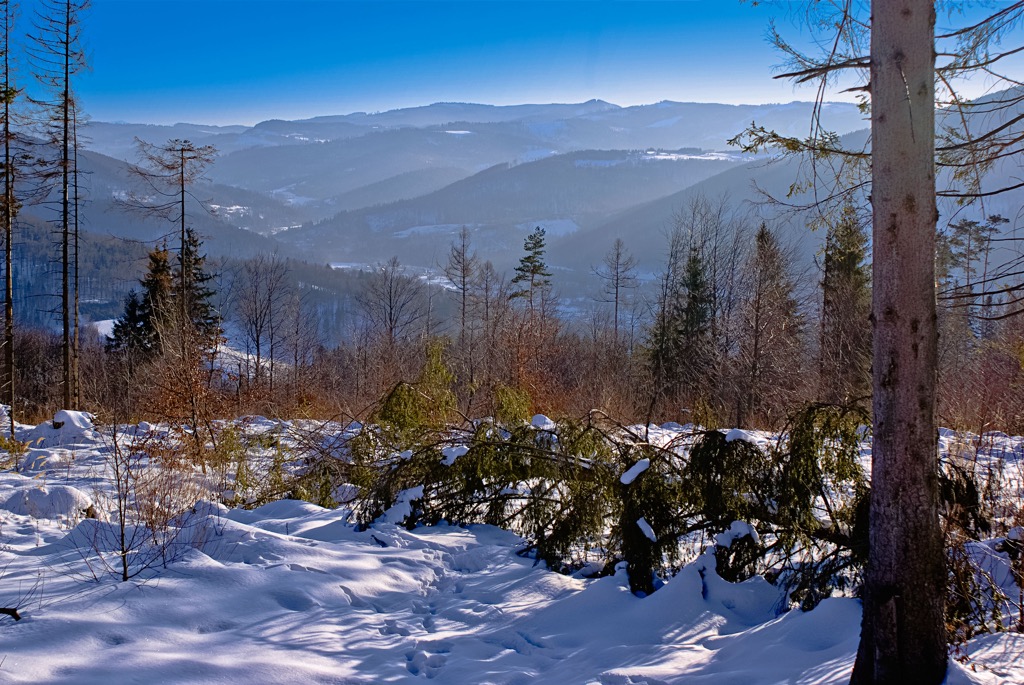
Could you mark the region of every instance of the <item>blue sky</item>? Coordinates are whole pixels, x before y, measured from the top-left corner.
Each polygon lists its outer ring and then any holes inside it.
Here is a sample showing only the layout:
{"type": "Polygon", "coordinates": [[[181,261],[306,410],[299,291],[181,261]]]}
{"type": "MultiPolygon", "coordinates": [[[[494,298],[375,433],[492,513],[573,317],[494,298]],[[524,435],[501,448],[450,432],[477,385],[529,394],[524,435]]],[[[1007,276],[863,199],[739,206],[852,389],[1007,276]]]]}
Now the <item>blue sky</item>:
{"type": "Polygon", "coordinates": [[[254,123],[267,118],[297,118],[326,114],[382,110],[441,101],[466,101],[502,104],[529,102],[575,102],[597,97],[623,105],[662,101],[776,102],[810,98],[813,93],[771,79],[771,67],[779,58],[763,39],[771,11],[732,0],[514,0],[437,1],[429,0],[95,0],[84,20],[84,39],[91,70],[79,77],[77,89],[85,111],[95,119],[152,122],[254,123]]]}
{"type": "MultiPolygon", "coordinates": [[[[728,0],[465,0],[458,2],[420,0],[94,0],[82,23],[90,71],[80,76],[76,88],[85,111],[96,120],[146,122],[254,123],[269,118],[297,118],[357,111],[376,111],[448,100],[504,104],[531,102],[575,102],[598,98],[624,105],[670,100],[739,103],[785,102],[813,98],[813,91],[770,78],[780,57],[764,40],[769,19],[780,8],[728,0]]],[[[32,1],[23,10],[24,20],[32,16],[32,1]]]]}

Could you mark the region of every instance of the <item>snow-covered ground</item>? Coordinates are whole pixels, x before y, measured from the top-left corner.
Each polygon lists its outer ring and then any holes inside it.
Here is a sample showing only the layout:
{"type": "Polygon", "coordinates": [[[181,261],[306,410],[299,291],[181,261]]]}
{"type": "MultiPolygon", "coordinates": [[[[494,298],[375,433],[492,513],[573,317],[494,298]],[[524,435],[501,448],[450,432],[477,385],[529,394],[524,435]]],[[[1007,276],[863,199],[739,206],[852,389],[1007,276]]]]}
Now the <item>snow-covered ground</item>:
{"type": "MultiPolygon", "coordinates": [[[[188,514],[188,525],[171,560],[123,583],[96,556],[110,540],[97,534],[109,528],[103,508],[110,506],[109,441],[80,414],[61,413],[62,425],[21,426],[18,437],[30,442],[22,473],[0,472],[0,606],[18,606],[23,620],[0,617],[0,682],[61,683],[384,683],[434,681],[454,684],[533,683],[628,685],[671,683],[747,684],[765,683],[846,683],[859,635],[860,603],[850,598],[828,598],[812,611],[777,614],[779,592],[761,578],[734,585],[718,578],[710,555],[697,558],[654,595],[640,599],[629,592],[624,572],[595,580],[556,574],[515,553],[521,541],[512,533],[488,526],[403,528],[383,522],[357,533],[346,513],[292,500],[272,502],[252,511],[204,503],[188,514]],[[82,517],[91,503],[100,520],[82,517]]],[[[969,664],[952,663],[948,683],[1024,683],[1024,635],[1005,633],[976,639],[968,645],[969,664]]]]}

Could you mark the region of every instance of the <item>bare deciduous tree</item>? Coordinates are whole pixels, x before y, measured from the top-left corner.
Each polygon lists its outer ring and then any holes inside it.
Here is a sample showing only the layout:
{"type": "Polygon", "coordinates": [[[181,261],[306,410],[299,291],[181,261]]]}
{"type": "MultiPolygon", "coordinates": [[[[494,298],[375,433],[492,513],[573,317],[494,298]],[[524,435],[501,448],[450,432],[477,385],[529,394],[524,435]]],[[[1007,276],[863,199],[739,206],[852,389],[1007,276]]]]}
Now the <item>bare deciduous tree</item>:
{"type": "Polygon", "coordinates": [[[393,256],[388,262],[378,265],[367,279],[363,290],[357,297],[371,341],[379,342],[382,354],[381,361],[386,368],[386,372],[394,373],[399,362],[399,346],[419,333],[420,327],[426,316],[424,285],[422,280],[404,273],[398,258],[393,256]]]}
{"type": "Polygon", "coordinates": [[[593,270],[603,282],[603,292],[606,298],[602,300],[613,304],[613,340],[616,346],[619,342],[620,320],[620,307],[627,307],[627,291],[635,290],[639,284],[635,272],[637,261],[629,252],[622,240],[617,238],[603,260],[603,265],[593,270]]]}
{"type": "Polygon", "coordinates": [[[247,355],[252,356],[253,369],[250,375],[253,383],[257,388],[261,387],[266,377],[269,392],[273,395],[275,360],[285,334],[283,330],[289,293],[289,271],[287,262],[276,255],[259,255],[243,263],[238,277],[240,282],[236,290],[236,313],[245,341],[247,355]]]}

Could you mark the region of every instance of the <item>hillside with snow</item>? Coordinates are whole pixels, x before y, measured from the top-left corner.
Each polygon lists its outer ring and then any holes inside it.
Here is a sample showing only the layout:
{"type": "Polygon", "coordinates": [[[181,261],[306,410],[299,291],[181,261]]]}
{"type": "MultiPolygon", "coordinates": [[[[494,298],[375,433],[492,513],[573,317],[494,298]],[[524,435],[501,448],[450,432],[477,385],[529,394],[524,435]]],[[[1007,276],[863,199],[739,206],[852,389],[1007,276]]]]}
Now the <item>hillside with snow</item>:
{"type": "MultiPolygon", "coordinates": [[[[145,478],[161,471],[154,442],[146,442],[150,455],[130,463],[117,460],[146,441],[168,435],[160,425],[120,426],[115,433],[80,413],[60,412],[53,422],[18,426],[18,438],[28,444],[18,467],[0,474],[0,606],[17,608],[21,620],[0,616],[0,681],[80,684],[120,682],[200,683],[306,682],[325,683],[567,683],[615,685],[678,683],[846,683],[859,637],[859,600],[836,595],[807,612],[787,608],[786,596],[760,576],[735,585],[720,578],[710,548],[696,554],[655,594],[642,598],[630,593],[623,565],[605,577],[588,577],[587,569],[565,576],[522,554],[522,538],[492,525],[402,527],[400,506],[363,530],[347,508],[324,508],[299,500],[276,500],[251,509],[221,505],[233,496],[215,470],[186,469],[170,497],[153,505],[174,512],[163,527],[126,526],[130,551],[125,567],[133,577],[120,583],[122,563],[116,464],[130,464],[136,480],[158,493],[160,483],[145,478]]],[[[1007,632],[973,638],[950,663],[949,684],[1024,683],[1024,635],[1007,632]]],[[[261,445],[299,445],[309,438],[311,424],[250,418],[234,425],[261,445]]],[[[1024,439],[989,434],[979,459],[1000,460],[1012,480],[1024,462],[1024,439]]],[[[995,540],[977,543],[993,576],[1011,590],[1007,559],[995,540]]],[[[733,430],[726,439],[763,441],[766,436],[733,430]]],[[[664,440],[685,429],[673,424],[653,431],[664,440]]],[[[621,475],[626,486],[644,470],[638,466],[621,475]]],[[[947,432],[942,441],[947,452],[958,438],[947,432]]],[[[449,463],[463,452],[447,452],[449,463]]]]}

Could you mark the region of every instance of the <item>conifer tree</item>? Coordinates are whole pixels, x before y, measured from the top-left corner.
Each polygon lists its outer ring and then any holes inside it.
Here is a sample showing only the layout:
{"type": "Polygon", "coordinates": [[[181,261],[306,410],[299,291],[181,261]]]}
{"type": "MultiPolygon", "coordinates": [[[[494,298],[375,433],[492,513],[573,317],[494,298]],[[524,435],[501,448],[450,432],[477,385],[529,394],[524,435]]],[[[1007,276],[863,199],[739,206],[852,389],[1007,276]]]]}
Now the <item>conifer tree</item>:
{"type": "Polygon", "coordinates": [[[4,302],[5,306],[4,317],[2,393],[0,401],[9,407],[9,435],[14,439],[14,409],[15,403],[14,380],[15,367],[14,344],[14,301],[13,254],[14,224],[20,205],[15,193],[15,185],[18,174],[17,163],[21,158],[14,146],[15,138],[12,128],[14,113],[13,107],[21,92],[14,83],[11,55],[11,33],[13,29],[15,9],[9,0],[0,0],[0,84],[0,96],[3,101],[0,126],[3,143],[3,157],[2,164],[3,192],[0,207],[0,218],[3,224],[5,289],[4,302]]]}
{"type": "Polygon", "coordinates": [[[842,403],[860,398],[866,398],[870,393],[871,330],[869,317],[871,304],[870,279],[870,268],[867,262],[867,235],[852,203],[845,203],[841,210],[837,221],[828,226],[823,258],[822,307],[820,327],[819,364],[820,375],[819,396],[823,402],[842,403]]]}
{"type": "Polygon", "coordinates": [[[713,312],[713,288],[707,273],[706,263],[697,245],[686,245],[686,237],[678,229],[670,237],[668,260],[662,276],[657,309],[647,340],[648,364],[653,382],[653,391],[648,412],[650,420],[658,402],[684,402],[692,412],[699,402],[706,401],[714,364],[715,348],[712,334],[713,312]]]}
{"type": "Polygon", "coordinates": [[[161,329],[166,325],[172,289],[172,275],[169,253],[165,246],[161,246],[149,252],[147,272],[140,281],[142,293],[132,290],[126,298],[124,313],[115,323],[106,347],[108,352],[127,354],[130,363],[150,358],[161,351],[161,329]]]}
{"type": "Polygon", "coordinates": [[[794,282],[789,272],[788,260],[773,232],[763,222],[755,237],[755,251],[747,266],[749,285],[741,322],[738,362],[739,391],[737,395],[736,425],[745,428],[750,420],[760,420],[767,428],[784,416],[793,398],[800,373],[801,341],[803,322],[798,311],[794,282]]]}
{"type": "Polygon", "coordinates": [[[512,290],[509,299],[522,298],[527,301],[529,315],[532,323],[538,300],[550,286],[550,280],[551,274],[544,259],[545,249],[545,229],[539,226],[524,240],[524,249],[526,253],[521,259],[519,264],[515,269],[516,274],[511,281],[512,290]]]}
{"type": "MultiPolygon", "coordinates": [[[[148,216],[160,218],[176,224],[179,235],[179,256],[177,274],[177,289],[179,293],[189,293],[193,282],[201,285],[204,281],[188,281],[195,275],[195,261],[199,259],[197,238],[188,225],[187,201],[190,197],[206,210],[202,202],[189,192],[189,188],[202,178],[203,172],[214,160],[216,148],[210,145],[198,146],[187,140],[173,139],[162,145],[156,145],[136,139],[140,164],[132,170],[142,186],[142,191],[132,191],[127,198],[119,203],[123,208],[148,216]]],[[[181,321],[191,320],[196,323],[196,315],[187,308],[191,303],[188,296],[178,299],[178,316],[181,321]]],[[[208,313],[201,312],[197,315],[201,318],[208,313]]]]}
{"type": "Polygon", "coordinates": [[[545,230],[538,226],[524,241],[525,254],[515,269],[515,274],[510,283],[509,301],[523,300],[526,304],[525,317],[520,319],[514,331],[514,339],[510,341],[513,361],[513,382],[520,387],[529,386],[535,399],[547,381],[547,375],[541,372],[544,358],[550,354],[550,347],[545,345],[543,341],[552,341],[558,326],[552,310],[551,274],[545,261],[545,230]]]}
{"type": "Polygon", "coordinates": [[[114,323],[111,336],[107,339],[106,348],[107,352],[125,354],[134,359],[135,353],[146,351],[151,341],[147,333],[148,323],[143,311],[142,301],[137,290],[132,289],[124,300],[124,312],[114,323]]]}
{"type": "Polygon", "coordinates": [[[41,0],[33,40],[29,53],[35,75],[47,92],[34,102],[41,111],[41,130],[44,140],[56,149],[56,157],[46,161],[42,174],[44,181],[60,186],[60,216],[57,221],[60,235],[62,346],[63,376],[63,405],[72,409],[76,403],[76,394],[74,334],[72,328],[72,304],[77,295],[72,293],[72,278],[77,282],[77,277],[73,272],[73,248],[77,243],[74,218],[78,208],[72,197],[72,178],[77,175],[75,148],[77,120],[77,109],[72,84],[74,77],[86,68],[85,54],[81,44],[81,16],[89,6],[89,0],[41,0]]]}
{"type": "Polygon", "coordinates": [[[684,298],[678,332],[678,348],[677,361],[683,365],[681,369],[682,381],[692,399],[704,394],[704,389],[699,386],[707,379],[713,365],[713,343],[711,334],[713,319],[713,287],[708,278],[706,262],[696,246],[691,246],[684,271],[682,284],[684,298]]]}
{"type": "Polygon", "coordinates": [[[172,275],[172,298],[179,304],[178,310],[186,313],[185,321],[193,327],[198,335],[201,345],[207,350],[214,348],[221,333],[220,318],[213,304],[214,291],[211,286],[213,276],[206,271],[206,256],[200,252],[201,242],[193,229],[187,227],[181,255],[172,275]]]}
{"type": "MultiPolygon", "coordinates": [[[[772,40],[788,57],[792,70],[779,76],[820,86],[811,135],[804,141],[754,126],[738,139],[748,151],[771,146],[788,153],[809,153],[817,160],[842,158],[860,167],[862,175],[836,174],[829,189],[815,175],[816,196],[865,190],[869,169],[872,208],[873,434],[869,560],[865,575],[861,640],[852,678],[856,685],[909,682],[938,684],[945,677],[948,658],[942,587],[947,575],[940,522],[936,420],[937,316],[935,303],[937,195],[969,202],[1020,188],[1019,182],[981,185],[985,172],[1018,151],[1021,133],[1019,116],[1006,116],[1024,101],[1018,76],[1007,67],[1021,48],[1017,32],[1024,17],[1024,2],[1001,3],[981,18],[970,16],[958,27],[937,29],[934,0],[875,0],[870,3],[806,2],[808,25],[817,34],[812,41],[787,42],[773,29],[772,40]],[[857,82],[847,89],[869,95],[871,119],[870,149],[847,150],[838,136],[822,128],[821,107],[839,73],[852,74],[857,82]],[[960,90],[968,80],[982,76],[989,96],[967,101],[960,90]],[[949,169],[950,188],[936,188],[939,166],[949,169]],[[821,47],[817,55],[798,49],[799,44],[821,47]]],[[[1004,287],[1000,281],[1019,274],[1019,263],[977,296],[1019,294],[1020,285],[1004,287]]],[[[838,165],[814,163],[813,169],[836,169],[838,165]]]]}

